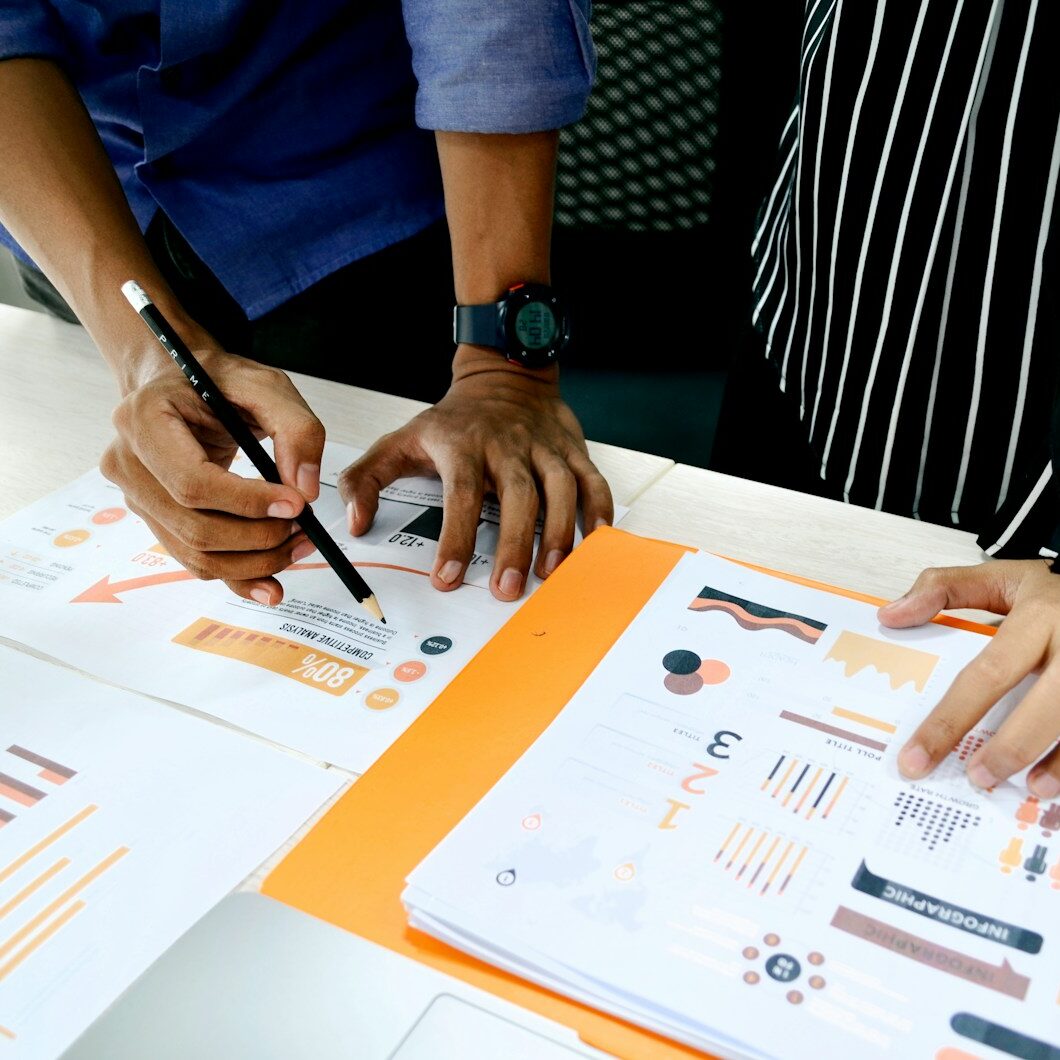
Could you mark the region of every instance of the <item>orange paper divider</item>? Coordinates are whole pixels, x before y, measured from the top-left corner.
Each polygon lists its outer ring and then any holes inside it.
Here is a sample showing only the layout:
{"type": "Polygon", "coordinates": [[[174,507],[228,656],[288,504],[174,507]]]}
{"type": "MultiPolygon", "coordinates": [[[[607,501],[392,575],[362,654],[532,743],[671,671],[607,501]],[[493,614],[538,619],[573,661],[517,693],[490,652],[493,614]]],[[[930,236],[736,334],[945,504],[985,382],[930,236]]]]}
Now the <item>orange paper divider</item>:
{"type": "MultiPolygon", "coordinates": [[[[351,788],[264,882],[263,893],[575,1029],[584,1041],[608,1053],[636,1060],[676,1060],[702,1054],[503,972],[409,928],[400,898],[407,876],[491,788],[557,715],[687,551],[685,547],[604,528],[593,533],[514,615],[388,752],[351,788]]],[[[871,602],[867,597],[784,574],[779,577],[871,602]]]]}
{"type": "Polygon", "coordinates": [[[459,822],[549,724],[615,642],[687,550],[682,547],[603,528],[592,534],[519,610],[397,742],[350,790],[264,882],[264,893],[573,1028],[588,1043],[619,1056],[672,1060],[699,1054],[491,967],[408,927],[400,896],[407,876],[459,822]]]}

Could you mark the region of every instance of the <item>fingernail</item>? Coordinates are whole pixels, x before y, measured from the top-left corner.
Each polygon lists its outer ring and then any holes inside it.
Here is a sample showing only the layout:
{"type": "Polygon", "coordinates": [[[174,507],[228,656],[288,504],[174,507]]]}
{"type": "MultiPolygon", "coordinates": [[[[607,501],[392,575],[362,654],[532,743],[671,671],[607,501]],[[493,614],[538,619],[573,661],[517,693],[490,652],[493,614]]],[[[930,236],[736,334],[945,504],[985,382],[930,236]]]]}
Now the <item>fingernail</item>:
{"type": "Polygon", "coordinates": [[[498,584],[501,593],[506,596],[515,597],[520,593],[523,582],[523,577],[520,571],[514,568],[509,568],[503,572],[498,584]]]}
{"type": "Polygon", "coordinates": [[[302,494],[311,499],[315,497],[319,491],[319,482],[320,466],[316,464],[303,463],[297,468],[296,478],[297,488],[302,494]]]}
{"type": "Polygon", "coordinates": [[[1050,800],[1060,795],[1060,778],[1046,772],[1042,772],[1029,777],[1028,784],[1033,793],[1041,799],[1050,800]]]}
{"type": "Polygon", "coordinates": [[[356,511],[354,501],[349,501],[346,506],[347,522],[348,529],[352,534],[356,511]]]}
{"type": "Polygon", "coordinates": [[[315,547],[311,541],[306,540],[295,546],[291,554],[292,562],[296,562],[310,555],[315,551],[315,547]]]}
{"type": "Polygon", "coordinates": [[[592,529],[595,530],[601,527],[610,525],[607,519],[603,517],[598,517],[595,521],[593,525],[592,529]]]}
{"type": "Polygon", "coordinates": [[[267,606],[270,605],[271,597],[269,591],[263,588],[256,588],[251,590],[250,597],[259,603],[267,606]]]}
{"type": "Polygon", "coordinates": [[[970,782],[975,786],[982,789],[990,789],[995,787],[1000,781],[993,775],[987,767],[980,763],[975,763],[970,766],[967,771],[967,775],[970,782]]]}
{"type": "Polygon", "coordinates": [[[274,518],[290,519],[294,517],[296,513],[295,505],[288,501],[276,501],[269,505],[267,512],[268,516],[274,518]]]}
{"type": "Polygon", "coordinates": [[[439,579],[447,585],[455,583],[461,574],[463,565],[455,559],[451,559],[443,564],[437,573],[439,579]]]}
{"type": "Polygon", "coordinates": [[[550,575],[560,564],[564,558],[564,552],[558,549],[554,549],[547,554],[544,567],[546,575],[550,575]]]}
{"type": "Polygon", "coordinates": [[[903,748],[898,757],[898,766],[901,773],[906,777],[912,779],[918,779],[927,773],[931,765],[931,758],[926,749],[919,745],[914,745],[903,748]]]}

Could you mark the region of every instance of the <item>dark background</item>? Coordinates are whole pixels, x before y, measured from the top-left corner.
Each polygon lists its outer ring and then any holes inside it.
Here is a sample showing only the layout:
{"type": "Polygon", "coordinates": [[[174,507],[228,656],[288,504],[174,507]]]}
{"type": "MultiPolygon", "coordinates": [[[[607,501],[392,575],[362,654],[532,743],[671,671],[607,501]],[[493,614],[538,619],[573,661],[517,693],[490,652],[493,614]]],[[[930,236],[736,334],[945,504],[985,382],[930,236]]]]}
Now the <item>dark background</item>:
{"type": "Polygon", "coordinates": [[[699,0],[594,0],[593,29],[599,55],[598,82],[584,120],[562,134],[557,189],[557,219],[553,247],[553,278],[575,313],[576,339],[562,373],[564,391],[590,437],[706,467],[728,366],[740,348],[750,318],[751,244],[756,214],[775,177],[776,144],[796,94],[802,13],[802,4],[699,0]]]}

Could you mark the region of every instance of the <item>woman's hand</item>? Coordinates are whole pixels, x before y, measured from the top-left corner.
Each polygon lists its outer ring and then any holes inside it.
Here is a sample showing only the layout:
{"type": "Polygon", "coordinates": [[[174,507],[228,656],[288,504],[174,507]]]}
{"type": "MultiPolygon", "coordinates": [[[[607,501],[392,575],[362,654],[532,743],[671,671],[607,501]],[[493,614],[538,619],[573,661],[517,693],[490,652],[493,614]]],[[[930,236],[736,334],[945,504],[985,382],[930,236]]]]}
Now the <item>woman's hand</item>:
{"type": "Polygon", "coordinates": [[[1060,602],[1060,575],[1052,573],[1046,560],[990,561],[976,566],[926,569],[906,595],[879,610],[879,621],[889,627],[902,628],[924,624],[944,609],[977,608],[1008,615],[1001,627],[976,658],[963,669],[943,698],[902,749],[898,759],[899,770],[909,779],[918,779],[930,773],[989,710],[1030,673],[1040,673],[1036,683],[991,739],[970,758],[966,772],[972,784],[988,789],[1037,762],[1027,779],[1031,791],[1041,799],[1053,799],[1060,793],[1060,602]]]}

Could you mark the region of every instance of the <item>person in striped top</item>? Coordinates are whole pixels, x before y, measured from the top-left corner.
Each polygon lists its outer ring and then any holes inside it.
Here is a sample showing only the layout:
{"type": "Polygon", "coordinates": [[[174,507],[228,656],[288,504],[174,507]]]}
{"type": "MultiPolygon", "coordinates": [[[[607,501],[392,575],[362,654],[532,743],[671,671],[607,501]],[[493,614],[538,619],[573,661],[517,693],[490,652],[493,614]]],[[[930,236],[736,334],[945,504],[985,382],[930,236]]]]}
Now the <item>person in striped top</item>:
{"type": "Polygon", "coordinates": [[[992,561],[975,567],[926,570],[907,595],[880,610],[881,623],[897,628],[924,623],[944,608],[982,608],[1008,615],[997,636],[958,680],[901,752],[899,766],[910,779],[926,775],[999,698],[1037,669],[1037,685],[968,766],[970,780],[985,789],[1031,765],[1030,788],[1043,799],[1060,795],[1060,579],[1055,561],[1060,544],[1060,322],[1057,318],[1057,182],[1060,169],[1060,89],[1053,52],[1060,30],[1057,6],[1037,0],[875,0],[806,0],[796,100],[780,136],[779,171],[760,213],[754,239],[753,332],[727,389],[712,465],[714,469],[972,531],[992,561]]]}

